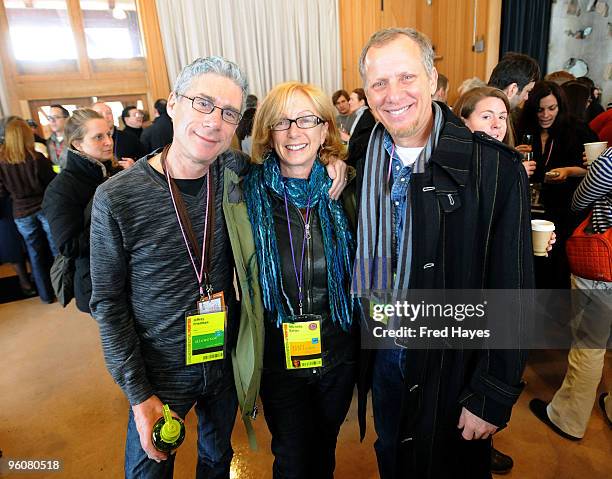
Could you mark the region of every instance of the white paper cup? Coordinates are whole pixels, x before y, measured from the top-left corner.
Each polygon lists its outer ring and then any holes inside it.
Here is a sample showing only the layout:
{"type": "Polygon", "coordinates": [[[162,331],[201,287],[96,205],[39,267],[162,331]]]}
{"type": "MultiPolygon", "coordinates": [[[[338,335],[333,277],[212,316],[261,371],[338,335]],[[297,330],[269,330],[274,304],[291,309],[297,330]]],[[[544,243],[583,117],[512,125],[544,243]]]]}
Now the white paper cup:
{"type": "Polygon", "coordinates": [[[605,140],[601,142],[584,143],[584,147],[587,159],[587,164],[591,165],[590,164],[607,148],[608,144],[605,140]]]}
{"type": "Polygon", "coordinates": [[[553,232],[555,229],[554,223],[546,220],[531,220],[532,233],[533,253],[536,256],[546,256],[548,244],[553,232]]]}

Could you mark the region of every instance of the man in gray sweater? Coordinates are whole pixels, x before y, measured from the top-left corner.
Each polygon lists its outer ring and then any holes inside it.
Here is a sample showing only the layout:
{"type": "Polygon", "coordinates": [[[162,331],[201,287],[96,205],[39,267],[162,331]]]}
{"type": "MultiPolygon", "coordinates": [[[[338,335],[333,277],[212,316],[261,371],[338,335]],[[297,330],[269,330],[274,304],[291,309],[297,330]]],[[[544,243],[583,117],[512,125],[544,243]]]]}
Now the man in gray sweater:
{"type": "Polygon", "coordinates": [[[162,415],[162,407],[166,402],[175,414],[183,418],[194,405],[198,418],[198,452],[197,477],[228,478],[233,451],[229,442],[238,407],[229,352],[235,339],[239,314],[232,284],[233,262],[222,210],[223,170],[229,167],[239,173],[246,163],[243,154],[227,150],[240,117],[248,82],[237,65],[217,56],[197,60],[182,70],[168,99],[167,110],[175,125],[173,143],[164,153],[155,152],[137,162],[134,167],[104,183],[96,192],[92,211],[91,240],[92,314],[98,323],[107,368],[126,395],[131,405],[129,417],[125,458],[125,477],[172,478],[174,455],[158,451],[152,444],[152,427],[162,415]],[[186,354],[195,336],[187,336],[186,318],[210,292],[216,296],[222,293],[227,310],[223,335],[222,356],[186,354]],[[190,241],[190,225],[194,241],[190,241]]]}

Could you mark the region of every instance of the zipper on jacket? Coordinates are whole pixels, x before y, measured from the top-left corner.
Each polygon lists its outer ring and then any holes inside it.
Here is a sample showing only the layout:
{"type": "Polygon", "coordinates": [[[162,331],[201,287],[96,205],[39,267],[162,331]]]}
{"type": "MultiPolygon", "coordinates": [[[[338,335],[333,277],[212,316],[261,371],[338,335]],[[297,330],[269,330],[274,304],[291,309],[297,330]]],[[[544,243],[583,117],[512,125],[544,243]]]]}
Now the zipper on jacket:
{"type": "Polygon", "coordinates": [[[313,212],[313,209],[310,210],[309,220],[309,224],[307,225],[302,214],[301,210],[292,204],[292,208],[297,211],[297,215],[302,225],[303,239],[306,243],[305,249],[306,251],[306,258],[304,266],[303,278],[304,282],[304,296],[303,313],[308,315],[312,310],[312,269],[313,271],[312,263],[313,259],[312,245],[311,220],[313,212]]]}

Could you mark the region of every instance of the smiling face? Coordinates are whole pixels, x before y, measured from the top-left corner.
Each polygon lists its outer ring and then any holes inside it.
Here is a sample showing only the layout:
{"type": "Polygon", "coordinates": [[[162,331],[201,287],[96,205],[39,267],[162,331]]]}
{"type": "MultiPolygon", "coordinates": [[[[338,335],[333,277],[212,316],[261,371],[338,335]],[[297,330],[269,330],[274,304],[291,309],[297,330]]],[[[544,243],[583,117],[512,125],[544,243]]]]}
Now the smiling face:
{"type": "Polygon", "coordinates": [[[113,143],[111,130],[108,126],[106,120],[96,118],[90,120],[85,124],[86,132],[82,140],[77,140],[73,142],[73,146],[80,152],[93,158],[99,161],[104,161],[111,160],[113,156],[113,143]]]}
{"type": "MultiPolygon", "coordinates": [[[[172,146],[176,153],[192,162],[202,165],[209,165],[222,153],[228,149],[237,126],[222,120],[222,111],[216,108],[209,114],[202,113],[192,108],[192,101],[182,96],[178,96],[173,92],[168,99],[167,111],[173,122],[174,136],[172,146]]],[[[213,73],[206,73],[193,79],[183,95],[193,98],[197,96],[210,100],[215,106],[241,111],[242,101],[242,89],[230,79],[213,73]]]]}
{"type": "Polygon", "coordinates": [[[474,110],[464,122],[471,131],[481,131],[502,142],[507,133],[507,121],[508,113],[505,104],[500,98],[492,97],[486,97],[479,101],[476,105],[474,110]]]}
{"type": "Polygon", "coordinates": [[[558,114],[558,102],[556,98],[553,94],[548,95],[548,96],[541,98],[539,103],[539,107],[537,111],[537,115],[539,126],[544,129],[548,129],[553,125],[556,118],[558,114]]]}
{"type": "Polygon", "coordinates": [[[397,38],[379,47],[370,48],[365,58],[365,86],[368,103],[398,145],[408,147],[423,146],[430,134],[432,122],[432,97],[437,85],[437,73],[434,67],[430,79],[423,64],[420,47],[416,42],[404,35],[399,35],[397,38]]]}
{"type": "MultiPolygon", "coordinates": [[[[319,149],[326,139],[328,128],[328,123],[321,123],[312,128],[305,129],[299,128],[294,121],[288,130],[272,132],[272,145],[279,158],[281,173],[286,177],[308,178],[319,149]]],[[[311,99],[301,91],[295,91],[283,111],[282,118],[293,119],[310,115],[321,116],[311,99]]]]}

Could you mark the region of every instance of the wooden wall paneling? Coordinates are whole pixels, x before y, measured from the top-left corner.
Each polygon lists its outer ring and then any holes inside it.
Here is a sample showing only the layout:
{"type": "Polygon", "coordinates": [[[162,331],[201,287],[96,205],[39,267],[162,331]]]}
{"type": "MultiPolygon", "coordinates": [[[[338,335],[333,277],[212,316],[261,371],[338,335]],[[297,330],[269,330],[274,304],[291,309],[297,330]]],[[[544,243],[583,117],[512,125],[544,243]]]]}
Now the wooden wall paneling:
{"type": "Polygon", "coordinates": [[[159,28],[159,22],[157,10],[154,0],[136,0],[137,8],[144,45],[146,61],[146,77],[148,85],[147,89],[148,109],[153,118],[153,103],[159,98],[168,98],[170,91],[170,85],[161,35],[159,28]]]}
{"type": "Polygon", "coordinates": [[[381,28],[388,28],[397,27],[404,28],[408,27],[418,29],[420,28],[420,20],[417,14],[417,3],[419,3],[423,0],[384,0],[381,21],[381,28]]]}
{"type": "Polygon", "coordinates": [[[17,93],[20,99],[35,100],[40,100],[58,98],[71,98],[101,96],[128,95],[129,94],[143,94],[147,92],[148,85],[144,75],[137,77],[123,77],[120,81],[116,78],[109,78],[84,81],[78,79],[52,82],[31,82],[18,85],[17,93]]]}
{"type": "Polygon", "coordinates": [[[493,70],[499,60],[501,28],[502,0],[490,0],[487,2],[488,6],[488,10],[486,30],[485,50],[486,54],[485,65],[485,80],[487,82],[493,70]]]}
{"type": "Polygon", "coordinates": [[[363,86],[359,73],[358,66],[359,57],[364,46],[372,34],[381,28],[381,0],[340,0],[339,5],[342,60],[343,84],[338,86],[350,91],[355,88],[363,86]]]}

